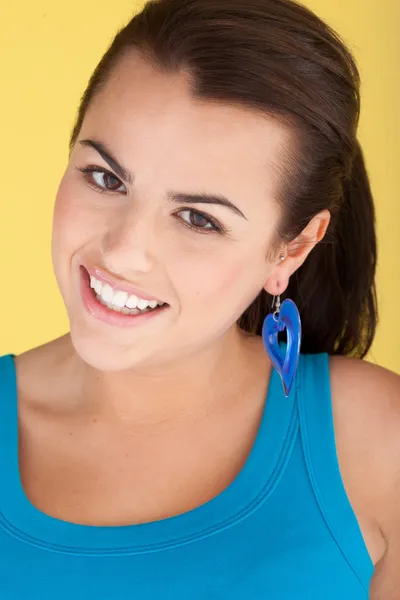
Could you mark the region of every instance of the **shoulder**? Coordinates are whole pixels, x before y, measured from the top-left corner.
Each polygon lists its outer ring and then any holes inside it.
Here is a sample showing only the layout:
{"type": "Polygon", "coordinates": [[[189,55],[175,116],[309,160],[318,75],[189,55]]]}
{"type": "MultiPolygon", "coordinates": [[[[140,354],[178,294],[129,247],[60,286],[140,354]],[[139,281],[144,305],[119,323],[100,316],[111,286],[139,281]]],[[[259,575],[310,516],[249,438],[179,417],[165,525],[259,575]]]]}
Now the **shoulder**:
{"type": "Polygon", "coordinates": [[[330,356],[330,369],[332,405],[340,464],[347,473],[365,511],[369,514],[378,525],[388,547],[400,548],[400,376],[392,371],[364,360],[338,356],[330,356]]]}
{"type": "Polygon", "coordinates": [[[377,393],[390,391],[399,393],[400,387],[400,376],[394,372],[383,367],[361,359],[344,356],[329,356],[331,374],[337,377],[339,384],[342,377],[351,384],[357,384],[357,389],[353,390],[355,392],[359,391],[358,385],[362,387],[367,384],[365,391],[369,391],[371,384],[377,393]]]}
{"type": "Polygon", "coordinates": [[[391,459],[387,467],[389,476],[390,470],[393,466],[393,460],[400,451],[400,375],[383,367],[358,359],[340,356],[329,357],[333,409],[338,419],[346,418],[349,425],[353,427],[356,433],[370,443],[379,442],[378,446],[372,446],[375,456],[382,454],[384,458],[391,459]]]}
{"type": "Polygon", "coordinates": [[[384,434],[396,433],[392,441],[400,446],[399,430],[400,424],[400,376],[392,371],[364,360],[340,356],[329,356],[332,396],[334,396],[337,408],[343,405],[350,413],[361,417],[365,426],[370,425],[376,434],[384,434]]]}
{"type": "Polygon", "coordinates": [[[68,334],[61,337],[16,355],[14,361],[16,373],[18,398],[20,409],[27,407],[46,409],[54,407],[56,399],[67,398],[71,387],[66,384],[72,380],[67,367],[71,353],[68,334]]]}

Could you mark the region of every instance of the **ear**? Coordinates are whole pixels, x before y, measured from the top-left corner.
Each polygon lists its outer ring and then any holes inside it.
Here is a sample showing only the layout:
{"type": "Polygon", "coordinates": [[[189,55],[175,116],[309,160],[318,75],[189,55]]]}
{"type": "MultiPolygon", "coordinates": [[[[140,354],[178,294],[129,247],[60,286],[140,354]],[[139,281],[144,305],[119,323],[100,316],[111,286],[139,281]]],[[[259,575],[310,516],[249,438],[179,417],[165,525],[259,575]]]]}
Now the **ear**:
{"type": "Polygon", "coordinates": [[[279,255],[285,255],[285,260],[279,262],[269,277],[264,287],[268,293],[275,296],[284,292],[288,285],[291,276],[304,262],[311,251],[323,238],[330,223],[331,215],[328,210],[323,210],[312,218],[307,225],[299,235],[282,249],[279,255]]]}

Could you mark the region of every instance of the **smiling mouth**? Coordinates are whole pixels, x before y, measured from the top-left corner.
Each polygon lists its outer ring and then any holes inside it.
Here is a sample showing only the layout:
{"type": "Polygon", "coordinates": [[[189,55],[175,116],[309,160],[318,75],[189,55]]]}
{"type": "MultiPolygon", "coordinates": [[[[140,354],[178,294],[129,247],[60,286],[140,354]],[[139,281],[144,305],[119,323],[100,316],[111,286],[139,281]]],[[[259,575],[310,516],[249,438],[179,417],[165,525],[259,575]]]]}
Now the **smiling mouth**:
{"type": "Polygon", "coordinates": [[[92,287],[92,291],[97,301],[104,306],[113,311],[119,313],[127,315],[135,315],[144,314],[150,312],[154,312],[168,306],[167,303],[159,304],[155,307],[148,307],[141,309],[135,308],[131,309],[125,306],[121,308],[114,305],[110,303],[104,301],[104,300],[100,295],[96,293],[92,287]]]}
{"type": "Polygon", "coordinates": [[[130,308],[126,306],[119,307],[103,299],[101,295],[97,293],[95,289],[91,285],[91,278],[89,273],[86,268],[81,265],[81,269],[89,293],[94,301],[99,305],[107,309],[112,313],[116,313],[122,316],[134,316],[143,315],[147,313],[156,313],[170,306],[169,304],[164,302],[160,302],[155,306],[147,306],[143,308],[130,308]]]}

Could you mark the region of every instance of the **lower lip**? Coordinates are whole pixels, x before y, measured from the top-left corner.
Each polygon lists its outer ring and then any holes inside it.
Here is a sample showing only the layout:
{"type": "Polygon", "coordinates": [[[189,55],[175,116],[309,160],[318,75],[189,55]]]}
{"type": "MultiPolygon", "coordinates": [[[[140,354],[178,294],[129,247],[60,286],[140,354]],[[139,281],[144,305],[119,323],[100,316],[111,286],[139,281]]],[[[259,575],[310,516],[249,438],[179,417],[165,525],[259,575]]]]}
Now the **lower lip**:
{"type": "Polygon", "coordinates": [[[109,309],[97,300],[94,291],[90,286],[90,276],[86,269],[80,265],[80,290],[83,303],[88,313],[94,317],[106,323],[121,327],[134,327],[158,316],[169,308],[168,305],[160,307],[146,313],[135,315],[127,315],[109,309]]]}

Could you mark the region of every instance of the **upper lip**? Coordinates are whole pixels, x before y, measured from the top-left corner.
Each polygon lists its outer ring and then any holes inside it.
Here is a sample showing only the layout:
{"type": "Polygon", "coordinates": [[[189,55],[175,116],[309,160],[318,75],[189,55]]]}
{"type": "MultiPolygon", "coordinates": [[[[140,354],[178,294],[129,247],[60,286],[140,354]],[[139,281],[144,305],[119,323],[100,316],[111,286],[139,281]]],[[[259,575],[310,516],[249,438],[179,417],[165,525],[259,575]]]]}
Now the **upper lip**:
{"type": "Polygon", "coordinates": [[[82,265],[88,272],[91,275],[102,282],[102,283],[107,284],[114,290],[118,290],[126,292],[130,295],[134,295],[145,300],[163,302],[163,301],[139,289],[134,287],[127,282],[120,280],[112,275],[104,271],[97,267],[91,267],[84,265],[82,265]]]}

